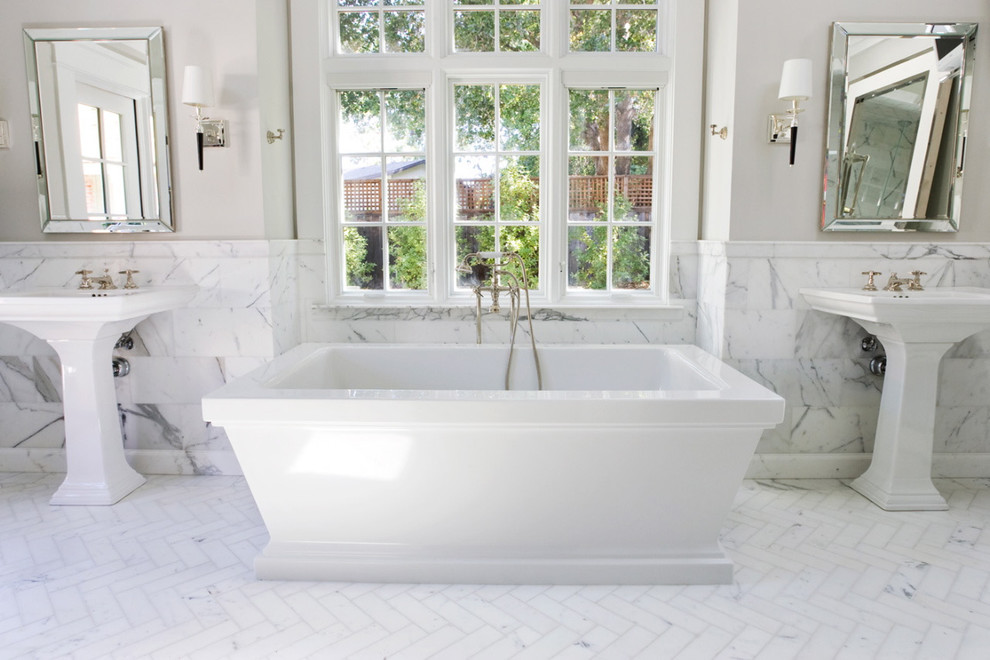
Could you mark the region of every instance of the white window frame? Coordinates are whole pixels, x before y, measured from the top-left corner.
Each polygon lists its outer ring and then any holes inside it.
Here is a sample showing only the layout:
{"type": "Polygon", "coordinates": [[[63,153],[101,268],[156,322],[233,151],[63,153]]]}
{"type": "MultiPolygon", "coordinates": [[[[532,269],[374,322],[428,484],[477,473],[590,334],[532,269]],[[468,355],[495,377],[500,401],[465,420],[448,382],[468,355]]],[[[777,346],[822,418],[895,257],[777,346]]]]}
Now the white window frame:
{"type": "MultiPolygon", "coordinates": [[[[469,84],[540,84],[541,109],[540,118],[541,127],[549,125],[548,104],[551,73],[542,69],[529,72],[509,72],[487,71],[483,73],[457,73],[446,77],[447,103],[443,104],[450,129],[446,131],[448,138],[445,142],[445,158],[453,159],[455,150],[453,90],[455,85],[469,84]]],[[[454,169],[452,161],[449,168],[443,168],[443,182],[446,186],[439,215],[440,233],[443,240],[443,255],[449,263],[451,276],[444,282],[447,302],[467,304],[475,299],[467,288],[457,286],[457,276],[453,273],[457,265],[456,258],[456,201],[454,197],[454,169]],[[445,222],[444,218],[449,218],[449,223],[445,222]]],[[[540,275],[547,272],[547,253],[548,236],[552,234],[547,213],[550,186],[540,184],[540,216],[541,242],[544,247],[541,251],[539,263],[540,275]]],[[[547,135],[541,130],[540,143],[540,174],[542,182],[551,181],[552,174],[547,135]]],[[[541,288],[530,292],[531,301],[547,302],[549,297],[541,275],[541,288]]],[[[499,188],[499,178],[492,181],[495,188],[499,188]]],[[[535,274],[527,272],[527,276],[531,281],[535,274]]]]}
{"type": "MultiPolygon", "coordinates": [[[[442,163],[451,152],[453,107],[446,99],[453,78],[461,81],[496,76],[509,80],[514,73],[529,79],[545,76],[543,115],[554,119],[544,119],[542,168],[547,170],[546,184],[541,185],[541,210],[544,220],[540,275],[542,290],[532,304],[559,307],[663,307],[669,304],[670,243],[672,235],[672,206],[692,212],[687,221],[697,226],[697,185],[682,193],[671,182],[675,178],[691,183],[701,170],[689,168],[675,176],[672,153],[687,140],[674,136],[676,112],[670,81],[677,76],[673,59],[667,53],[674,42],[677,10],[689,15],[693,41],[681,40],[686,53],[699,54],[704,15],[689,5],[697,0],[660,0],[661,31],[657,53],[612,53],[603,58],[600,53],[569,52],[569,3],[544,1],[540,53],[453,53],[453,3],[448,0],[425,0],[427,34],[425,52],[412,54],[336,54],[334,0],[296,0],[292,9],[293,28],[319,21],[321,35],[300,39],[293,30],[293,70],[297,91],[301,79],[319,80],[318,97],[294,91],[297,133],[300,125],[318,126],[321,139],[316,147],[297,149],[297,209],[300,215],[322,206],[318,219],[300,219],[300,237],[314,237],[318,220],[324,236],[328,261],[327,304],[385,306],[474,304],[470,290],[456,288],[452,192],[453,170],[442,163]],[[336,117],[331,110],[336,89],[426,88],[428,136],[447,135],[446,139],[427,138],[429,200],[428,251],[430,257],[429,292],[343,291],[340,226],[335,217],[336,185],[324,185],[328,181],[339,182],[333,146],[336,117]],[[651,291],[567,291],[566,272],[567,159],[567,85],[580,86],[659,88],[655,128],[658,151],[652,238],[651,291]],[[321,169],[300,174],[300,164],[319,149],[321,169]],[[316,62],[296,64],[301,53],[321,53],[316,62]],[[299,107],[306,98],[320,100],[317,109],[299,107]],[[621,71],[616,70],[615,61],[621,61],[621,71]]],[[[680,111],[680,131],[696,122],[700,113],[700,79],[683,85],[699,99],[680,105],[697,111],[691,124],[680,111]]],[[[701,142],[677,154],[691,163],[700,163],[701,142]]],[[[683,69],[701,78],[700,60],[683,69]]]]}

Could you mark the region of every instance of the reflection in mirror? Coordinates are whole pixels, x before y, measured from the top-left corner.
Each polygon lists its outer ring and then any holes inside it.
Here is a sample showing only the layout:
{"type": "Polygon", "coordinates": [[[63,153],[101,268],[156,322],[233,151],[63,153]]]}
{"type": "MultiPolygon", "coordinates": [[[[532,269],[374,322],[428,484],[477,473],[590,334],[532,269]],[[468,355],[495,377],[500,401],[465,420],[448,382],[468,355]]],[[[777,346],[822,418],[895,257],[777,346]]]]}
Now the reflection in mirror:
{"type": "Polygon", "coordinates": [[[134,232],[173,230],[167,146],[167,109],[162,28],[25,28],[27,66],[43,232],[134,232]]]}
{"type": "Polygon", "coordinates": [[[833,29],[823,222],[823,230],[892,231],[958,231],[976,24],[903,24],[835,23],[833,29]]]}

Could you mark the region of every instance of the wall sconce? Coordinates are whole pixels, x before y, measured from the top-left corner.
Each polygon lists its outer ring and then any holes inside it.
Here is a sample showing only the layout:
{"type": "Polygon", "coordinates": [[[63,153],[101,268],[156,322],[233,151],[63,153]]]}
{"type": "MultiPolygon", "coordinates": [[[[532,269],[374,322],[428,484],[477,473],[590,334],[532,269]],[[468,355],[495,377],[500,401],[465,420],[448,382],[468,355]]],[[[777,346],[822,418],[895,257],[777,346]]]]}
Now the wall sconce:
{"type": "Polygon", "coordinates": [[[195,118],[197,123],[196,132],[199,170],[203,170],[203,147],[226,147],[226,121],[207,117],[202,115],[202,108],[214,106],[214,95],[212,79],[201,66],[189,65],[184,68],[182,99],[182,103],[195,108],[196,112],[195,118]]]}
{"type": "Polygon", "coordinates": [[[798,124],[797,115],[805,109],[799,107],[799,102],[811,98],[812,86],[812,61],[808,59],[791,59],[784,62],[778,96],[782,100],[791,102],[791,108],[784,114],[771,114],[768,131],[770,143],[780,144],[789,143],[790,147],[789,165],[793,165],[795,161],[795,155],[798,124]]]}

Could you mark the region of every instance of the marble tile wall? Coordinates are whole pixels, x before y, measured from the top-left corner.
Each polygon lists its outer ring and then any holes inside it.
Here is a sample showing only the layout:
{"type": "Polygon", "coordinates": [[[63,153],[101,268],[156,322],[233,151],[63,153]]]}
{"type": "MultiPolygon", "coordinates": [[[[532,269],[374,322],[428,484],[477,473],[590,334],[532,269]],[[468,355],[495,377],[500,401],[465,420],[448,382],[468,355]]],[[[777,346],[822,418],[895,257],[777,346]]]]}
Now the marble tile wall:
{"type": "MultiPolygon", "coordinates": [[[[700,242],[701,263],[699,289],[699,342],[740,370],[784,396],[788,402],[785,422],[763,436],[750,476],[855,476],[865,468],[872,446],[883,381],[868,370],[872,355],[861,350],[861,340],[867,333],[852,321],[811,310],[799,294],[800,287],[861,287],[866,269],[904,275],[917,269],[928,273],[921,279],[929,286],[990,286],[990,246],[983,244],[743,243],[700,242]],[[718,291],[725,291],[720,305],[718,291]]],[[[987,476],[990,467],[990,332],[981,333],[957,345],[945,356],[939,375],[939,404],[936,421],[935,471],[946,476],[987,476]]]]}
{"type": "MultiPolygon", "coordinates": [[[[866,269],[903,273],[921,269],[929,286],[990,286],[990,244],[734,243],[701,241],[674,243],[669,274],[673,296],[683,304],[682,312],[640,310],[538,309],[533,313],[536,338],[545,343],[696,343],[787,398],[786,422],[763,436],[750,477],[853,476],[866,467],[883,383],[867,369],[870,356],[859,349],[863,332],[855,323],[809,310],[797,291],[804,286],[858,286],[866,269]]],[[[126,447],[138,470],[149,473],[238,474],[239,468],[223,432],[202,422],[200,403],[202,395],[302,341],[367,342],[475,342],[473,309],[460,308],[327,308],[325,304],[325,259],[320,241],[163,241],[0,244],[0,287],[75,286],[75,270],[139,268],[139,284],[195,283],[202,289],[188,309],[155,315],[137,326],[133,351],[117,351],[132,363],[131,375],[116,381],[126,447]]],[[[61,391],[58,358],[46,344],[21,331],[0,324],[0,471],[64,470],[61,391]]],[[[990,473],[990,333],[981,333],[955,347],[941,364],[935,467],[942,476],[985,476],[990,473]]],[[[490,314],[483,324],[484,341],[507,341],[508,323],[490,314]]]]}
{"type": "MultiPolygon", "coordinates": [[[[695,343],[698,259],[697,242],[673,243],[668,274],[673,299],[678,308],[662,310],[651,309],[537,308],[533,309],[533,331],[538,341],[544,343],[695,343]]],[[[318,294],[304,299],[304,307],[309,310],[309,317],[304,324],[305,340],[323,342],[410,342],[474,343],[477,339],[474,307],[329,307],[319,304],[322,288],[318,294]]],[[[484,314],[481,334],[485,342],[508,342],[510,329],[506,315],[484,314]]],[[[524,323],[517,338],[528,342],[528,330],[524,323]]],[[[320,267],[312,264],[302,269],[307,272],[320,267]]]]}
{"type": "MultiPolygon", "coordinates": [[[[191,241],[113,242],[0,244],[0,288],[7,290],[41,286],[76,287],[79,268],[116,273],[126,267],[141,271],[134,276],[139,285],[197,284],[201,289],[188,308],[154,315],[139,324],[133,333],[134,349],[115,351],[131,363],[131,374],[115,381],[126,449],[137,470],[148,473],[238,474],[240,470],[221,429],[213,429],[202,420],[200,400],[203,395],[300,341],[296,263],[308,244],[295,241],[191,241]]],[[[54,351],[44,342],[10,326],[0,325],[0,416],[4,430],[0,437],[0,470],[64,470],[62,408],[59,363],[54,351]]]]}

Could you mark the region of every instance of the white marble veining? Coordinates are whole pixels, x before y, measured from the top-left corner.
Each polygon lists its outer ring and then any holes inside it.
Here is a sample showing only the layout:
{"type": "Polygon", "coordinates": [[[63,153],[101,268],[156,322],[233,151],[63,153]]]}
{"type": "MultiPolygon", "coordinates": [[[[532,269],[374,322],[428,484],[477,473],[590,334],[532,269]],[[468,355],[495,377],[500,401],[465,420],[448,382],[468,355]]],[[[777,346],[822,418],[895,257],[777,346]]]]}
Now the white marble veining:
{"type": "MultiPolygon", "coordinates": [[[[867,269],[904,273],[920,268],[930,286],[990,286],[990,244],[928,243],[674,241],[668,270],[672,296],[687,305],[680,318],[658,318],[637,310],[535,310],[534,325],[538,341],[549,343],[696,343],[787,398],[787,420],[764,436],[759,448],[765,465],[786,466],[794,472],[753,471],[762,476],[784,476],[824,469],[829,476],[854,476],[871,445],[882,380],[867,371],[870,356],[858,348],[863,331],[853,321],[812,311],[796,292],[805,286],[858,286],[867,269]]],[[[326,259],[321,241],[164,241],[0,243],[0,287],[75,286],[78,268],[119,270],[137,266],[139,283],[196,283],[202,291],[190,307],[177,314],[156,314],[140,324],[135,333],[134,371],[116,386],[125,406],[152,405],[182,434],[182,451],[162,439],[163,427],[134,413],[126,419],[130,455],[161,470],[191,473],[221,464],[225,473],[238,471],[222,432],[196,418],[195,393],[240,374],[303,341],[474,343],[473,309],[312,309],[326,303],[326,259]],[[186,380],[173,374],[195,374],[186,380]]],[[[61,425],[56,356],[46,344],[17,329],[0,325],[0,416],[7,431],[0,440],[0,466],[58,466],[61,425]]],[[[939,375],[939,406],[936,416],[936,467],[983,466],[990,475],[990,344],[990,331],[963,341],[948,352],[939,375]]],[[[507,322],[490,316],[483,326],[486,343],[507,340],[507,322]]]]}
{"type": "MultiPolygon", "coordinates": [[[[240,473],[223,433],[202,421],[200,402],[202,394],[269,359],[287,344],[297,344],[301,333],[294,274],[296,254],[311,254],[317,242],[219,241],[169,241],[139,242],[97,241],[0,244],[0,286],[10,290],[41,286],[74,287],[79,283],[74,271],[85,268],[101,273],[107,268],[116,279],[123,268],[138,268],[135,279],[140,286],[196,284],[200,290],[187,308],[151,316],[134,330],[135,349],[115,351],[131,361],[131,375],[115,381],[127,457],[144,472],[200,473],[240,473]]],[[[0,325],[0,410],[6,431],[0,439],[0,465],[9,469],[64,470],[59,362],[46,343],[10,326],[0,325]]]]}
{"type": "Polygon", "coordinates": [[[753,658],[764,660],[824,658],[923,660],[982,660],[990,643],[990,539],[986,532],[990,495],[986,480],[939,482],[950,502],[950,511],[920,514],[884,513],[835,480],[744,482],[723,527],[721,542],[738,567],[731,586],[377,585],[373,584],[255,581],[250,561],[268,539],[246,483],[240,477],[156,477],[112,511],[47,506],[47,494],[58,479],[54,475],[0,474],[0,547],[5,561],[0,576],[0,655],[29,658],[215,658],[310,657],[379,660],[383,658],[640,658],[644,659],[753,658]]]}
{"type": "MultiPolygon", "coordinates": [[[[809,465],[819,465],[821,454],[836,456],[834,476],[856,476],[861,468],[842,456],[871,451],[883,379],[870,373],[867,366],[874,354],[861,351],[860,342],[866,331],[849,319],[813,311],[797,292],[804,287],[859,287],[866,280],[861,271],[874,270],[905,275],[916,269],[927,273],[921,280],[928,286],[990,286],[990,246],[985,244],[853,243],[702,243],[702,254],[726,260],[725,275],[718,268],[699,268],[699,291],[724,289],[724,298],[704,304],[700,295],[698,337],[723,337],[718,348],[736,367],[785,396],[788,401],[789,431],[778,430],[765,434],[758,451],[780,465],[795,465],[782,457],[807,458],[809,465]],[[711,330],[702,325],[702,320],[722,323],[711,330]]],[[[990,360],[990,333],[982,332],[962,342],[949,351],[938,376],[940,393],[936,425],[936,463],[960,453],[969,454],[969,461],[989,473],[990,420],[990,360]]],[[[780,474],[757,468],[750,473],[765,476],[780,474]]]]}

